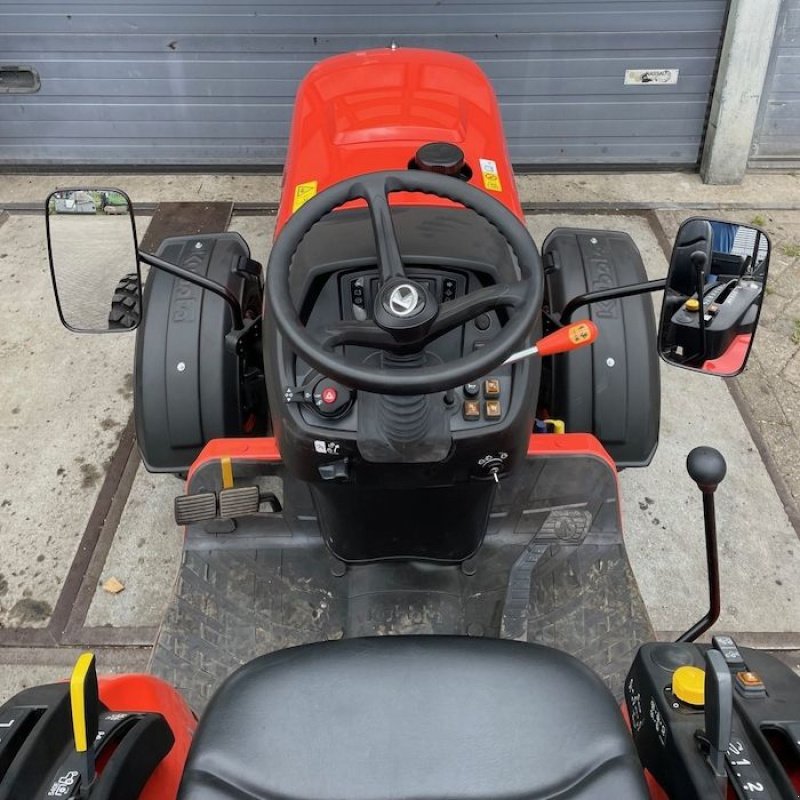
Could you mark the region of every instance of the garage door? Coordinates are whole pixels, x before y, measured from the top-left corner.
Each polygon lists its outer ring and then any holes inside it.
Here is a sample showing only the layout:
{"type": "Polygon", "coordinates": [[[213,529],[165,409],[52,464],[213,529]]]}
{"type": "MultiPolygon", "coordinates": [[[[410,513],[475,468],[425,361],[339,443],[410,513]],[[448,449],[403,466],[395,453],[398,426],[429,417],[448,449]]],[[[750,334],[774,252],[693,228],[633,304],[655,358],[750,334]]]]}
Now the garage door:
{"type": "Polygon", "coordinates": [[[773,51],[752,149],[751,167],[796,167],[800,157],[800,0],[784,0],[778,24],[773,51]]]}
{"type": "Polygon", "coordinates": [[[293,95],[301,75],[326,54],[390,44],[448,49],[474,57],[490,75],[500,99],[512,157],[517,165],[695,164],[699,156],[728,0],[528,0],[514,3],[489,0],[397,0],[213,2],[209,0],[113,3],[107,1],[10,3],[0,2],[0,51],[5,66],[0,89],[0,165],[86,164],[91,165],[278,165],[284,158],[293,95]]]}

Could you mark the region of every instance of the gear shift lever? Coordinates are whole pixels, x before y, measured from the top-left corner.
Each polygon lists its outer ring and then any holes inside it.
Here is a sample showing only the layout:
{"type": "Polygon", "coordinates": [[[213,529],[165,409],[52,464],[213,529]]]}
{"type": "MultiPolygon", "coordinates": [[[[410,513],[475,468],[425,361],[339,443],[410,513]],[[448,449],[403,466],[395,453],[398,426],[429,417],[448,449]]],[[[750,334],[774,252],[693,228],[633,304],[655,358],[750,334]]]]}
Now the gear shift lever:
{"type": "Polygon", "coordinates": [[[694,449],[688,455],[686,464],[688,473],[702,493],[703,501],[705,536],[710,607],[708,613],[677,639],[681,642],[691,642],[712,626],[720,615],[720,595],[719,572],[714,497],[714,493],[726,474],[727,467],[724,457],[714,448],[702,446],[694,449]]]}

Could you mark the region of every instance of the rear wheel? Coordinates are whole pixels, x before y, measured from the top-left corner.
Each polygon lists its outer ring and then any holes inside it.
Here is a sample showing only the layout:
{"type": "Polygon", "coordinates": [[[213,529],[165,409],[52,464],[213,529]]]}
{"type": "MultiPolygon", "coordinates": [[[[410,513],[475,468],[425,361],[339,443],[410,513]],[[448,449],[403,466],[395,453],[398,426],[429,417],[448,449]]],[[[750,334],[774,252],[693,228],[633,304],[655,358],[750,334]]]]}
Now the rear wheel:
{"type": "Polygon", "coordinates": [[[130,273],[120,280],[112,298],[111,309],[108,319],[109,328],[114,330],[123,329],[132,329],[138,326],[141,318],[141,309],[139,283],[139,276],[135,273],[130,273]]]}

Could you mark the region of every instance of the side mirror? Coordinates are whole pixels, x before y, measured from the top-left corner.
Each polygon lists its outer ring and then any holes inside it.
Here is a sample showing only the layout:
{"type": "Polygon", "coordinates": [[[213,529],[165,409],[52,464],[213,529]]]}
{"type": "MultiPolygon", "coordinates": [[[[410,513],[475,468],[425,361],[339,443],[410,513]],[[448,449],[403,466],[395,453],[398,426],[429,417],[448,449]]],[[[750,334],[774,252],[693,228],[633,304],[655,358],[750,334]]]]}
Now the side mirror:
{"type": "Polygon", "coordinates": [[[728,377],[739,374],[744,368],[750,352],[764,297],[771,247],[767,233],[753,226],[692,217],[682,224],[677,235],[666,282],[658,337],[659,353],[668,363],[706,373],[728,377]]]}
{"type": "Polygon", "coordinates": [[[55,191],[47,199],[45,205],[46,233],[51,274],[59,315],[64,326],[75,332],[115,332],[135,329],[140,323],[142,304],[142,284],[137,249],[137,238],[131,202],[125,193],[116,189],[81,188],[55,191]]]}

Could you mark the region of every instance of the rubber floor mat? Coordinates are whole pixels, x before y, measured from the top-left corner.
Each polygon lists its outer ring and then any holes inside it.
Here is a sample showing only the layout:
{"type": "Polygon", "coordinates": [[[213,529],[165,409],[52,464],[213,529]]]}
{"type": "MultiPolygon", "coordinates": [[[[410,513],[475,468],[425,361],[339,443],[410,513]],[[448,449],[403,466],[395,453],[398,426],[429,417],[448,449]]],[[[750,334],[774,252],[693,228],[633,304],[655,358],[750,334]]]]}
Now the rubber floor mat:
{"type": "MultiPolygon", "coordinates": [[[[622,542],[613,474],[597,460],[570,457],[530,463],[517,480],[504,481],[495,500],[489,531],[480,552],[462,567],[415,562],[390,562],[346,567],[332,559],[310,522],[311,512],[293,486],[289,504],[301,502],[297,514],[269,515],[269,526],[262,522],[258,534],[245,527],[230,536],[214,536],[190,530],[174,596],[157,639],[150,670],[178,687],[198,712],[202,710],[220,682],[240,665],[261,654],[294,645],[344,637],[417,634],[443,634],[511,638],[546,644],[573,654],[597,672],[619,699],[624,677],[640,644],[655,638],[622,542]]],[[[212,468],[205,478],[220,471],[212,468]]]]}

